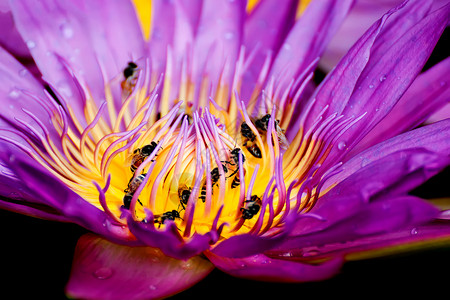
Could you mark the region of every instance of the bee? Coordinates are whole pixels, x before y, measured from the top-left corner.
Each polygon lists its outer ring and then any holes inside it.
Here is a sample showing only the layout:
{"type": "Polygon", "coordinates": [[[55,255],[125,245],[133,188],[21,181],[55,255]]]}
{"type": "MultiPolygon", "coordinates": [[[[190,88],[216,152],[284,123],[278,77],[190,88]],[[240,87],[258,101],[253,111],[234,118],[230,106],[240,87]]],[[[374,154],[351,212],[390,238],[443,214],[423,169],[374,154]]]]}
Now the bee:
{"type": "Polygon", "coordinates": [[[267,132],[268,128],[269,121],[271,116],[270,114],[267,114],[262,117],[258,119],[255,120],[255,126],[261,134],[267,132]]]}
{"type": "Polygon", "coordinates": [[[180,200],[180,203],[183,209],[185,209],[186,204],[187,205],[189,198],[191,194],[191,188],[188,188],[188,187],[184,185],[180,187],[178,191],[178,195],[180,200]]]}
{"type": "Polygon", "coordinates": [[[136,177],[132,177],[129,182],[127,188],[123,191],[126,193],[133,195],[145,178],[145,177],[147,174],[146,172],[145,174],[141,174],[136,177]]]}
{"type": "MultiPolygon", "coordinates": [[[[211,187],[215,187],[213,186],[219,181],[220,177],[219,168],[217,167],[211,171],[211,187]]],[[[206,180],[205,180],[202,186],[202,188],[200,192],[200,196],[199,197],[202,201],[204,204],[206,201],[206,194],[207,196],[206,187],[206,180]]],[[[222,163],[222,167],[225,174],[226,173],[228,172],[228,168],[224,165],[222,163]]]]}
{"type": "Polygon", "coordinates": [[[154,221],[155,225],[157,222],[159,225],[158,229],[166,220],[171,220],[173,221],[178,218],[179,219],[181,219],[179,212],[176,210],[171,210],[173,211],[168,211],[160,215],[155,215],[154,218],[155,218],[154,221]]]}
{"type": "MultiPolygon", "coordinates": [[[[212,187],[219,181],[220,177],[219,168],[217,167],[211,171],[211,179],[212,187]]],[[[227,174],[228,170],[226,166],[222,164],[223,170],[225,174],[226,172],[227,174]]]]}
{"type": "Polygon", "coordinates": [[[261,205],[261,200],[258,196],[254,195],[252,195],[250,200],[245,200],[246,206],[247,207],[243,207],[240,209],[242,213],[242,218],[245,220],[251,219],[255,215],[259,212],[261,205]]]}
{"type": "Polygon", "coordinates": [[[151,155],[151,153],[155,150],[157,146],[156,142],[152,141],[150,144],[138,149],[134,150],[131,160],[131,164],[130,168],[133,173],[135,172],[138,167],[142,164],[147,157],[151,155]]]}
{"type": "MultiPolygon", "coordinates": [[[[133,196],[133,194],[129,193],[127,193],[123,198],[123,203],[125,203],[121,206],[129,211],[131,203],[133,196]]],[[[138,198],[137,201],[140,205],[143,205],[141,201],[138,198]]]]}
{"type": "Polygon", "coordinates": [[[200,194],[200,197],[199,197],[202,201],[204,203],[206,202],[206,198],[207,194],[206,189],[206,184],[207,183],[203,184],[200,194]]]}
{"type": "Polygon", "coordinates": [[[123,71],[124,80],[121,83],[122,92],[122,96],[123,98],[127,98],[132,92],[132,91],[136,84],[138,75],[138,68],[137,64],[131,61],[129,61],[127,66],[123,71]]]}
{"type": "Polygon", "coordinates": [[[256,136],[246,122],[242,122],[240,129],[241,134],[244,139],[244,141],[243,145],[254,157],[258,158],[262,158],[261,150],[260,149],[256,144],[256,136]]]}
{"type": "MultiPolygon", "coordinates": [[[[231,187],[233,189],[239,186],[240,185],[239,170],[239,153],[241,153],[241,149],[239,148],[234,148],[231,152],[231,161],[228,161],[227,163],[236,167],[232,174],[228,176],[228,178],[232,177],[234,174],[235,176],[232,182],[231,187]]],[[[245,161],[245,157],[246,156],[242,155],[242,163],[246,162],[245,161]]]]}
{"type": "MultiPolygon", "coordinates": [[[[280,127],[279,124],[279,120],[274,120],[274,125],[276,132],[279,144],[281,149],[286,150],[287,150],[289,146],[289,142],[286,137],[284,133],[285,133],[285,130],[280,127]]],[[[255,126],[258,130],[261,135],[265,134],[267,132],[270,118],[272,116],[269,114],[267,114],[262,117],[258,119],[255,120],[255,126]]]]}

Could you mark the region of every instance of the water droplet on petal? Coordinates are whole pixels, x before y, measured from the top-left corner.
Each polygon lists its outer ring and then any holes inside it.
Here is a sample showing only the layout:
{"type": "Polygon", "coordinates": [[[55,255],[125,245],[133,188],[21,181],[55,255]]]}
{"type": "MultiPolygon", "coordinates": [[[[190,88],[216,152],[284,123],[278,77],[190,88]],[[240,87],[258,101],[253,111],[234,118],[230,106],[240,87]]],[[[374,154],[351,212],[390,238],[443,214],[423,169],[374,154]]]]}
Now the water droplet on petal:
{"type": "Polygon", "coordinates": [[[24,77],[28,74],[28,70],[27,69],[23,69],[18,72],[19,76],[24,77]]]}
{"type": "Polygon", "coordinates": [[[27,47],[30,49],[34,48],[36,45],[34,41],[30,40],[29,39],[26,43],[27,47]]]}
{"type": "Polygon", "coordinates": [[[411,235],[417,235],[418,233],[418,232],[417,228],[413,228],[410,232],[411,235]]]}
{"type": "Polygon", "coordinates": [[[67,24],[63,24],[59,27],[61,32],[63,36],[63,37],[68,39],[73,37],[74,32],[71,26],[67,24]]]}
{"type": "Polygon", "coordinates": [[[346,143],[344,141],[340,141],[342,142],[339,142],[338,147],[339,150],[344,150],[346,146],[346,143]]]}
{"type": "Polygon", "coordinates": [[[9,198],[17,200],[21,200],[22,199],[22,195],[20,193],[16,192],[12,192],[9,194],[9,198]]]}
{"type": "Polygon", "coordinates": [[[95,278],[102,280],[107,279],[111,277],[113,273],[112,269],[107,267],[104,267],[97,269],[93,274],[95,278]]]}
{"type": "Polygon", "coordinates": [[[226,38],[224,39],[230,40],[234,38],[234,33],[232,32],[226,32],[224,36],[226,38]]]}
{"type": "Polygon", "coordinates": [[[13,99],[17,99],[18,98],[20,94],[18,90],[16,89],[14,89],[10,91],[8,95],[9,97],[13,99]]]}
{"type": "Polygon", "coordinates": [[[369,87],[371,89],[375,86],[372,84],[370,84],[369,87]]]}
{"type": "Polygon", "coordinates": [[[379,80],[380,82],[384,82],[382,81],[386,80],[386,75],[382,75],[379,80]]]}
{"type": "Polygon", "coordinates": [[[192,263],[191,265],[190,261],[182,261],[181,264],[181,268],[185,270],[188,270],[192,268],[192,263]]]}
{"type": "Polygon", "coordinates": [[[149,285],[149,289],[153,291],[156,290],[156,286],[152,285],[149,285]]]}
{"type": "Polygon", "coordinates": [[[291,45],[288,43],[284,43],[283,45],[283,49],[288,50],[292,49],[291,48],[291,45]]]}

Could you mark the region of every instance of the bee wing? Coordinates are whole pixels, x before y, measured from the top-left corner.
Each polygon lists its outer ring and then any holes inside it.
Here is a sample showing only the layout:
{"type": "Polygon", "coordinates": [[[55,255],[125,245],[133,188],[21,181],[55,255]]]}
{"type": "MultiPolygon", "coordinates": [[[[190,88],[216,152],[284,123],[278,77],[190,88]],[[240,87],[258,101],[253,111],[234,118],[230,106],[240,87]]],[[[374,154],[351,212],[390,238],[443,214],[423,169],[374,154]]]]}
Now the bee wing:
{"type": "Polygon", "coordinates": [[[135,158],[137,154],[136,153],[132,153],[128,155],[125,161],[126,162],[126,166],[128,167],[132,166],[135,162],[136,161],[135,158]]]}
{"type": "Polygon", "coordinates": [[[286,137],[284,133],[284,131],[281,127],[276,124],[276,131],[279,143],[281,149],[286,150],[287,150],[290,144],[286,137]]]}

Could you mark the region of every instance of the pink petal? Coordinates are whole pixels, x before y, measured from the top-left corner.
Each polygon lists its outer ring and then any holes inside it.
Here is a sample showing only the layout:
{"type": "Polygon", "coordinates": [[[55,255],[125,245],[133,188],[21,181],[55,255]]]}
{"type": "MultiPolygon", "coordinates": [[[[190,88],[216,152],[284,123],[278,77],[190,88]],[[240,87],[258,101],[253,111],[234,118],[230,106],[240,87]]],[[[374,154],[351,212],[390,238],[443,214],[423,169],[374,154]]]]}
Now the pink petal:
{"type": "Polygon", "coordinates": [[[66,287],[66,292],[70,297],[86,299],[152,299],[166,297],[187,289],[208,275],[215,268],[209,261],[197,256],[184,261],[165,256],[159,249],[148,247],[132,247],[115,244],[104,239],[91,234],[86,234],[80,238],[76,247],[72,269],[69,281],[66,287]]]}
{"type": "Polygon", "coordinates": [[[371,132],[355,147],[349,155],[352,156],[373,145],[412,129],[416,127],[426,120],[433,112],[450,102],[450,58],[447,58],[426,72],[418,76],[411,86],[399,101],[394,107],[391,112],[387,114],[385,118],[373,128],[371,132]]]}
{"type": "Polygon", "coordinates": [[[214,254],[208,251],[205,254],[216,267],[232,276],[263,281],[280,282],[301,282],[325,280],[338,273],[343,263],[343,259],[339,257],[334,258],[321,263],[311,264],[295,261],[281,259],[271,258],[263,254],[259,254],[244,258],[225,258],[214,254]]]}
{"type": "Polygon", "coordinates": [[[141,29],[131,2],[124,0],[115,1],[114,5],[102,0],[88,1],[65,1],[55,0],[42,2],[36,1],[21,0],[11,2],[11,8],[16,26],[25,42],[45,79],[63,96],[71,99],[71,105],[77,115],[84,116],[83,105],[83,95],[79,94],[78,88],[72,77],[70,72],[74,73],[76,77],[84,80],[83,84],[87,86],[98,106],[104,97],[104,81],[108,82],[121,73],[129,61],[141,58],[144,54],[144,43],[141,29]]]}
{"type": "Polygon", "coordinates": [[[281,47],[274,62],[269,78],[273,76],[279,80],[276,84],[280,84],[285,88],[288,86],[290,81],[294,79],[304,71],[311,63],[315,59],[319,57],[345,17],[353,4],[353,0],[342,0],[338,1],[332,0],[326,0],[324,1],[313,1],[308,6],[304,13],[299,20],[294,26],[281,47]],[[280,81],[278,78],[284,78],[280,81]]]}

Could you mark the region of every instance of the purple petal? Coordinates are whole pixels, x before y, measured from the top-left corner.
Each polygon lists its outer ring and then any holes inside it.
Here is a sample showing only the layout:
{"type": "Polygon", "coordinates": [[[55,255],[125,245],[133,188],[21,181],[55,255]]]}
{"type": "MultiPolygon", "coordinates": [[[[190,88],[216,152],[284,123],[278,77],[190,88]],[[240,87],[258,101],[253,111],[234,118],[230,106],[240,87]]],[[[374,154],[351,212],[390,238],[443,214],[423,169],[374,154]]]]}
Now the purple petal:
{"type": "MultiPolygon", "coordinates": [[[[306,128],[311,125],[325,105],[330,105],[323,118],[335,112],[357,117],[366,114],[361,120],[341,137],[340,141],[345,142],[349,150],[354,145],[365,135],[389,112],[412,82],[419,72],[426,61],[446,24],[449,6],[430,14],[414,25],[405,30],[402,19],[417,18],[416,14],[423,15],[414,10],[412,15],[409,9],[398,8],[389,12],[373,25],[353,47],[337,66],[327,77],[314,97],[316,101],[311,112],[306,119],[306,128]],[[397,29],[404,33],[387,49],[382,44],[385,37],[397,29]],[[392,16],[396,11],[399,16],[384,28],[387,20],[392,16]]],[[[336,146],[329,155],[329,159],[333,161],[344,154],[336,146]]]]}
{"type": "Polygon", "coordinates": [[[16,25],[45,79],[63,96],[72,99],[71,104],[78,115],[83,116],[82,97],[79,93],[76,84],[69,73],[73,71],[77,78],[83,78],[97,104],[101,102],[104,97],[104,81],[108,82],[114,77],[121,74],[128,61],[137,59],[142,57],[144,53],[144,43],[140,27],[133,6],[129,1],[121,0],[111,5],[106,1],[101,0],[72,2],[55,0],[42,2],[23,0],[12,2],[11,7],[16,25]],[[64,67],[63,63],[68,64],[69,70],[64,67]]]}
{"type": "Polygon", "coordinates": [[[235,63],[237,60],[241,44],[244,19],[245,19],[245,1],[239,0],[234,1],[204,1],[203,4],[194,49],[194,65],[193,74],[194,82],[203,79],[203,76],[209,76],[211,82],[217,84],[222,73],[222,80],[230,86],[234,71],[235,63]]]}
{"type": "Polygon", "coordinates": [[[330,185],[340,182],[349,176],[372,162],[379,160],[397,151],[406,150],[412,148],[422,148],[427,150],[445,155],[450,155],[450,120],[446,120],[439,122],[416,129],[397,136],[373,146],[350,159],[340,168],[341,172],[331,177],[324,187],[325,190],[330,185]]]}
{"type": "Polygon", "coordinates": [[[274,247],[282,242],[286,238],[287,238],[294,225],[297,216],[295,214],[291,214],[286,218],[286,222],[283,225],[282,230],[273,236],[262,236],[251,234],[242,234],[231,237],[221,242],[210,251],[215,254],[222,257],[239,258],[246,257],[255,254],[261,253],[274,247]]]}
{"type": "Polygon", "coordinates": [[[132,247],[115,244],[94,235],[88,234],[81,237],[77,244],[70,278],[66,288],[66,293],[71,297],[81,299],[155,299],[169,296],[189,288],[209,274],[215,268],[210,262],[198,256],[183,261],[165,256],[159,249],[148,247],[132,247]]]}
{"type": "Polygon", "coordinates": [[[0,46],[7,50],[16,56],[23,57],[30,57],[30,53],[23,40],[19,34],[15,26],[12,15],[8,6],[5,11],[0,11],[0,28],[2,28],[2,32],[0,35],[0,46]]]}
{"type": "MultiPolygon", "coordinates": [[[[35,216],[44,217],[47,215],[52,219],[69,221],[82,226],[92,231],[114,240],[119,240],[133,244],[135,239],[130,233],[127,228],[123,228],[122,224],[117,224],[108,217],[105,213],[83,199],[77,194],[71,190],[62,182],[54,176],[45,168],[32,160],[21,151],[14,147],[6,147],[0,151],[0,160],[13,175],[16,180],[20,179],[20,183],[15,183],[18,190],[14,192],[19,196],[12,200],[4,199],[0,200],[0,205],[14,211],[26,211],[27,206],[31,208],[27,211],[35,216]]],[[[6,174],[2,174],[3,179],[6,174]]],[[[12,181],[11,176],[8,180],[12,181]]]]}
{"type": "Polygon", "coordinates": [[[149,210],[148,212],[151,216],[147,223],[134,221],[131,215],[128,211],[124,211],[130,231],[139,241],[150,247],[156,247],[162,250],[167,255],[174,258],[184,260],[200,254],[204,251],[210,248],[210,244],[217,240],[217,235],[216,231],[203,234],[194,233],[188,241],[185,241],[178,231],[178,229],[174,223],[170,221],[166,222],[164,229],[155,228],[153,221],[153,216],[149,210]]]}
{"type": "Polygon", "coordinates": [[[412,129],[424,122],[432,113],[443,106],[450,101],[450,75],[448,71],[450,68],[450,58],[447,58],[426,72],[418,76],[406,93],[380,123],[375,126],[369,134],[365,136],[361,142],[352,151],[348,156],[352,156],[373,145],[412,129]]]}
{"type": "Polygon", "coordinates": [[[304,234],[311,232],[316,232],[324,229],[339,221],[349,217],[362,210],[371,202],[385,195],[402,195],[426,180],[449,164],[450,160],[447,155],[441,155],[427,151],[423,149],[410,149],[412,150],[395,152],[369,164],[365,165],[342,181],[340,182],[318,200],[311,212],[321,217],[320,219],[312,218],[304,218],[297,222],[296,228],[292,233],[293,235],[304,234]]]}
{"type": "Polygon", "coordinates": [[[297,23],[296,23],[287,37],[275,59],[273,65],[269,78],[273,76],[278,80],[277,85],[282,84],[282,91],[288,86],[290,81],[294,79],[304,71],[311,63],[315,59],[319,57],[345,17],[353,4],[353,0],[338,1],[330,0],[324,1],[315,1],[311,2],[297,23]],[[279,78],[285,78],[281,81],[279,78]]]}
{"type": "Polygon", "coordinates": [[[343,112],[344,115],[361,115],[367,111],[366,116],[341,137],[341,141],[352,141],[353,146],[388,114],[421,70],[446,26],[450,9],[449,5],[430,14],[402,35],[388,49],[383,34],[374,46],[372,56],[355,86],[355,90],[343,112]]]}
{"type": "Polygon", "coordinates": [[[380,199],[372,202],[353,214],[345,218],[322,230],[306,234],[299,233],[295,236],[292,236],[276,248],[275,252],[280,251],[296,250],[304,248],[306,249],[339,243],[343,243],[365,238],[372,235],[377,235],[388,234],[404,228],[411,228],[423,224],[432,220],[439,215],[439,210],[430,204],[418,198],[410,196],[399,196],[380,199]]]}
{"type": "Polygon", "coordinates": [[[254,88],[267,55],[275,56],[288,33],[295,22],[295,17],[298,1],[289,0],[285,1],[270,0],[268,1],[261,1],[252,11],[245,21],[244,34],[244,44],[247,53],[252,53],[252,51],[256,51],[254,58],[243,76],[245,82],[242,86],[241,91],[241,98],[245,100],[249,100],[254,88]]]}
{"type": "Polygon", "coordinates": [[[323,259],[328,257],[343,256],[348,260],[362,259],[381,256],[390,255],[407,251],[437,247],[448,243],[450,234],[450,227],[448,222],[433,222],[420,225],[411,225],[398,230],[394,230],[383,234],[366,236],[352,240],[348,240],[344,242],[332,243],[320,246],[307,247],[301,250],[296,250],[289,251],[283,250],[273,251],[267,254],[271,257],[285,256],[294,256],[298,259],[311,260],[323,259]]]}
{"type": "Polygon", "coordinates": [[[338,273],[343,263],[343,259],[339,257],[334,258],[321,263],[311,264],[300,262],[274,258],[270,258],[263,254],[259,254],[245,258],[225,258],[208,251],[205,254],[214,265],[221,270],[233,276],[250,279],[275,282],[301,282],[325,280],[338,273]]]}

